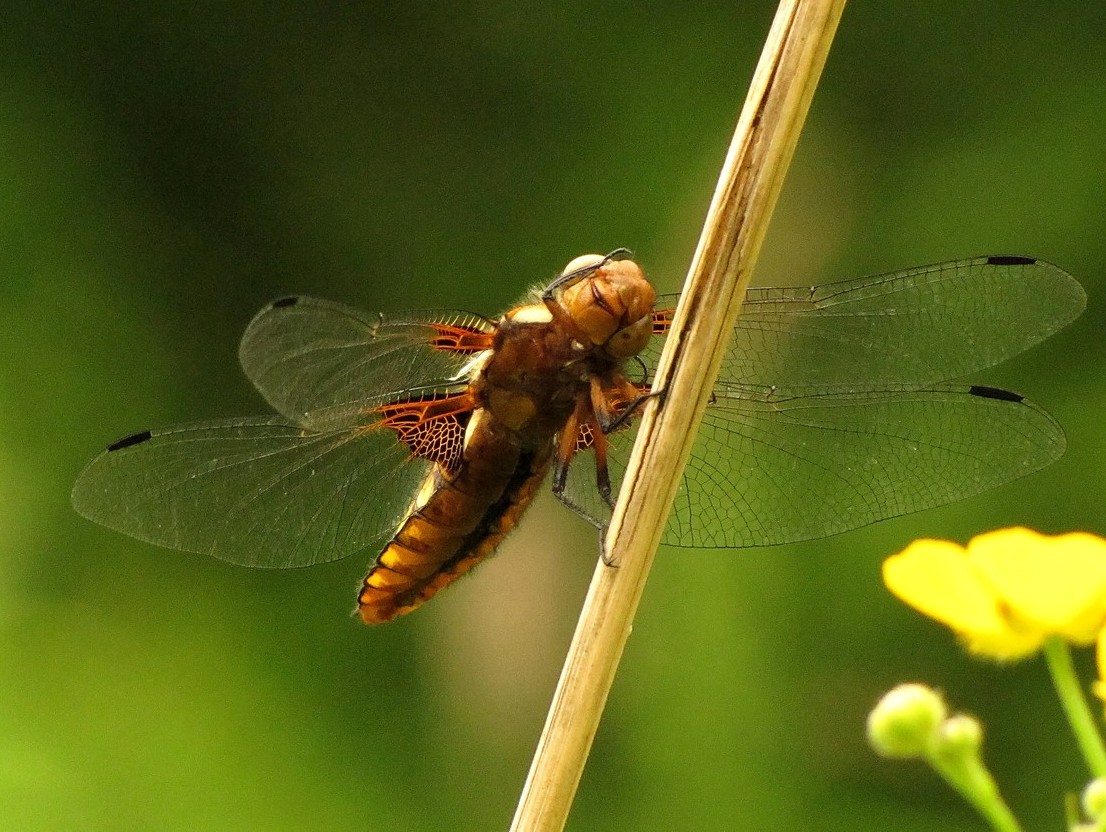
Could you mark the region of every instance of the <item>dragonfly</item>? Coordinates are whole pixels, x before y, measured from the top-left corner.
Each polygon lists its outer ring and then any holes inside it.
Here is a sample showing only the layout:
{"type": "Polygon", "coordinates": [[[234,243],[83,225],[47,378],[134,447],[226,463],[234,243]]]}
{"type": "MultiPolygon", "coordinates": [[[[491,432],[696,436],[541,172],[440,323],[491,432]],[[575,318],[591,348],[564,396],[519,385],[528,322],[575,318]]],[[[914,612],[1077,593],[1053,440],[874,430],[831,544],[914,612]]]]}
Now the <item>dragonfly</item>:
{"type": "MultiPolygon", "coordinates": [[[[492,554],[519,520],[551,471],[552,491],[568,506],[601,529],[609,521],[643,402],[656,395],[652,379],[678,296],[658,295],[628,251],[577,257],[551,282],[496,319],[450,310],[371,314],[325,300],[292,295],[271,302],[248,324],[239,349],[242,368],[277,415],[208,421],[134,433],[113,443],[87,465],[71,492],[76,511],[99,524],[158,546],[199,553],[248,567],[298,568],[366,552],[378,553],[358,592],[358,610],[365,623],[382,623],[412,611],[492,554]]],[[[1051,415],[1016,392],[955,380],[1019,354],[1077,318],[1087,302],[1081,284],[1054,264],[1023,256],[984,256],[818,286],[749,289],[681,482],[663,542],[676,547],[757,547],[822,538],[885,519],[958,501],[1041,469],[1063,455],[1065,435],[1051,415]]]]}

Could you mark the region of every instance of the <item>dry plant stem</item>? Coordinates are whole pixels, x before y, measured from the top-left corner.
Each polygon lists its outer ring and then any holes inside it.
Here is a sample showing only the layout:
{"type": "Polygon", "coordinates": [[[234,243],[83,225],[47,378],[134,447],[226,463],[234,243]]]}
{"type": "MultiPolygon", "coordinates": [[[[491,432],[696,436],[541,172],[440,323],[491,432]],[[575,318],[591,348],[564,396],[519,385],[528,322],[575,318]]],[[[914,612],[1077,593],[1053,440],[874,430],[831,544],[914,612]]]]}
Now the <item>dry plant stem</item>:
{"type": "Polygon", "coordinates": [[[663,408],[648,403],[606,540],[608,556],[618,567],[597,566],[511,829],[544,832],[563,829],[658,544],[744,293],[844,5],[844,0],[784,0],[778,9],[726,158],[653,386],[666,392],[663,408]]]}

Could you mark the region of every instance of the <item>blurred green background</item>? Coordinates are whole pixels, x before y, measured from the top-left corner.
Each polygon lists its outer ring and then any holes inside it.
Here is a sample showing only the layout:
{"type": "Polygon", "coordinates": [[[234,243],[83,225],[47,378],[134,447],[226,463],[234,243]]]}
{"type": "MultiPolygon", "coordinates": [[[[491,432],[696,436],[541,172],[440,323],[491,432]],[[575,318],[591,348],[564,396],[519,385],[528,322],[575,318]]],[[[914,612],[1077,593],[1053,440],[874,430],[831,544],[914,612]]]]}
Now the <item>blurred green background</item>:
{"type": "MultiPolygon", "coordinates": [[[[595,534],[546,496],[493,562],[412,617],[371,630],[347,617],[369,556],[295,572],[253,571],[143,545],[85,522],[69,508],[69,486],[86,461],[109,441],[144,427],[265,410],[236,364],[237,339],[255,311],[278,294],[300,292],[379,310],[442,305],[495,314],[578,253],[629,246],[663,290],[679,288],[774,4],[373,3],[15,4],[7,5],[0,37],[0,805],[0,828],[16,830],[487,830],[507,827],[594,562],[595,534]]],[[[1067,427],[1069,454],[1051,469],[969,501],[812,544],[737,552],[661,551],[568,826],[576,830],[979,830],[981,823],[918,765],[879,761],[863,744],[865,712],[895,682],[925,679],[987,722],[989,760],[1029,828],[1060,828],[1060,795],[1086,779],[1039,660],[1002,668],[968,660],[946,632],[893,601],[879,582],[879,561],[918,536],[967,537],[1003,524],[1105,532],[1101,362],[1106,241],[1106,6],[993,2],[855,3],[847,10],[759,265],[757,283],[809,284],[979,253],[1027,253],[1057,262],[1082,280],[1091,298],[1087,315],[1056,338],[977,379],[1030,394],[1067,427]]]]}

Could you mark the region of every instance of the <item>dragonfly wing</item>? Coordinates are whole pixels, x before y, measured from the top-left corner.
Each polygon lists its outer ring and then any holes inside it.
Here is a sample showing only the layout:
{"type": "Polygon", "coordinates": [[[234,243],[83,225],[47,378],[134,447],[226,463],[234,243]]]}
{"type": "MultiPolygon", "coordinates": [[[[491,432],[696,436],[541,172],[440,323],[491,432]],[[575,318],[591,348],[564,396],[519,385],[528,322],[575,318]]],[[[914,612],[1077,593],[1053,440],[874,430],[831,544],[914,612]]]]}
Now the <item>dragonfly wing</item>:
{"type": "MultiPolygon", "coordinates": [[[[708,409],[683,476],[663,543],[684,547],[741,547],[773,545],[825,537],[889,518],[954,502],[1036,471],[1061,456],[1066,446],[1062,429],[1044,410],[1014,394],[979,386],[940,386],[922,390],[898,389],[828,396],[786,396],[777,390],[745,391],[744,395],[721,398],[708,409]]],[[[595,523],[607,522],[609,511],[589,493],[595,492],[592,453],[583,453],[571,469],[565,502],[595,523]]],[[[632,437],[611,436],[610,466],[616,483],[621,480],[632,437]]]]}
{"type": "Polygon", "coordinates": [[[304,566],[338,559],[384,541],[392,532],[431,463],[413,458],[391,431],[375,426],[351,430],[311,433],[280,419],[238,419],[229,421],[194,424],[141,433],[115,443],[88,465],[74,486],[71,499],[78,512],[97,523],[160,546],[206,554],[240,565],[280,568],[304,566]]]}
{"type": "MultiPolygon", "coordinates": [[[[728,387],[787,387],[793,394],[844,393],[893,385],[928,386],[994,365],[1031,347],[1075,319],[1086,306],[1086,294],[1076,280],[1053,264],[1027,257],[993,256],[947,262],[849,281],[804,288],[752,288],[748,293],[721,368],[718,389],[724,394],[728,387]]],[[[644,360],[652,372],[664,340],[654,339],[644,360]]],[[[664,335],[671,313],[658,312],[655,331],[664,335]]],[[[675,295],[658,298],[658,308],[675,303],[675,295]]]]}
{"type": "Polygon", "coordinates": [[[935,389],[786,398],[771,394],[722,401],[708,412],[682,484],[665,541],[678,546],[760,546],[820,538],[893,517],[955,502],[1036,471],[1057,459],[1066,448],[1062,429],[1049,414],[1018,396],[984,387],[939,387],[935,389]]]}
{"type": "Polygon", "coordinates": [[[442,310],[392,315],[367,314],[340,304],[304,297],[287,297],[273,302],[256,315],[244,334],[239,350],[243,369],[270,404],[285,417],[316,431],[363,424],[366,412],[378,404],[417,389],[452,389],[462,380],[466,366],[476,353],[491,346],[494,324],[471,313],[442,310]]]}

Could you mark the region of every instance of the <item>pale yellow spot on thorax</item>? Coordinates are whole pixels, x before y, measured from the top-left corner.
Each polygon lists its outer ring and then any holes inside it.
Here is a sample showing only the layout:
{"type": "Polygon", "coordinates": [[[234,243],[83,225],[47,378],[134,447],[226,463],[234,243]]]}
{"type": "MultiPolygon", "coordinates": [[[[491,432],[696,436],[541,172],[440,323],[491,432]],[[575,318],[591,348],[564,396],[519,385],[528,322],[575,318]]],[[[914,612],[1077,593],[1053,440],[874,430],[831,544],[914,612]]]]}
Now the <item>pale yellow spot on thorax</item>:
{"type": "Polygon", "coordinates": [[[534,305],[520,306],[513,310],[509,315],[512,322],[523,324],[533,324],[548,323],[552,321],[552,315],[549,309],[545,305],[536,304],[534,305]]]}

